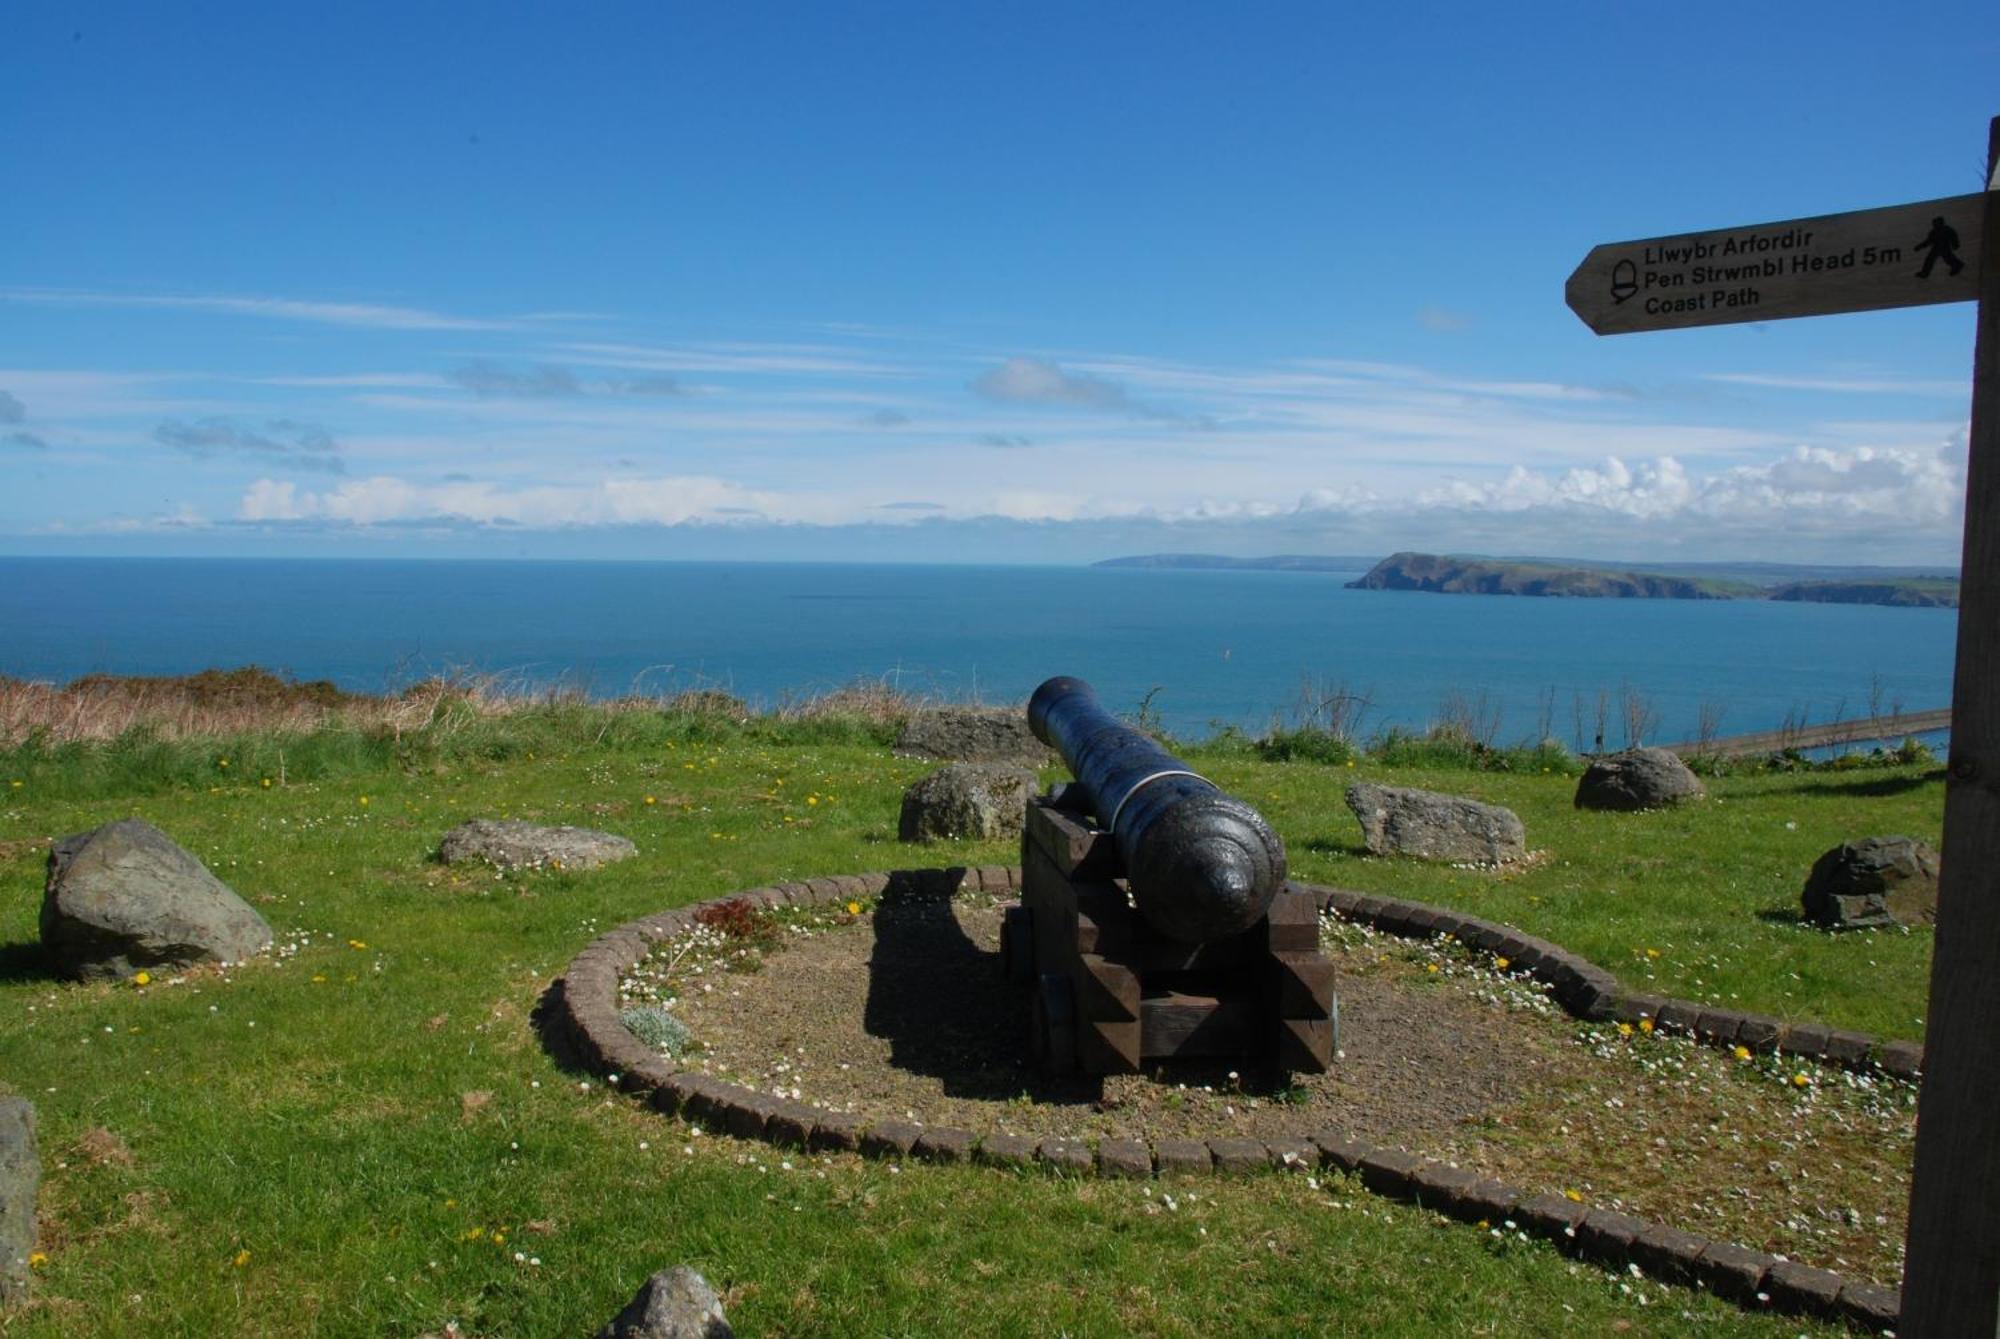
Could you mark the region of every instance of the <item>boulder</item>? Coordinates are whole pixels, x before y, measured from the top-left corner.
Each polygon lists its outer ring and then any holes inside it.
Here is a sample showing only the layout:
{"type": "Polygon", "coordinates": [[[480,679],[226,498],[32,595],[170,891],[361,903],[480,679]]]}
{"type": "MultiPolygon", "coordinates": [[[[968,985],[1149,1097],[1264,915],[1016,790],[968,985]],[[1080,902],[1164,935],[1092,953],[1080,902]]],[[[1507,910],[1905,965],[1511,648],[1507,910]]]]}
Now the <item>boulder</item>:
{"type": "Polygon", "coordinates": [[[268,923],[192,855],[151,824],[129,818],[62,839],[51,850],[39,926],[43,945],[59,974],[87,980],[126,978],[149,966],[179,967],[204,962],[240,962],[266,950],[274,939],[268,923]]]}
{"type": "Polygon", "coordinates": [[[1574,802],[1576,808],[1631,811],[1664,807],[1706,795],[1704,786],[1673,751],[1660,748],[1638,748],[1593,759],[1579,782],[1574,802]]]}
{"type": "Polygon", "coordinates": [[[894,747],[899,754],[945,760],[1019,763],[1039,767],[1051,762],[1055,755],[1031,734],[1024,711],[1016,709],[973,707],[949,707],[923,710],[909,717],[894,747]]]}
{"type": "Polygon", "coordinates": [[[30,1256],[34,1246],[36,1200],[40,1170],[35,1133],[35,1112],[31,1103],[17,1096],[0,1097],[0,1308],[26,1299],[31,1271],[30,1256]]]}
{"type": "Polygon", "coordinates": [[[731,1339],[733,1334],[717,1294],[699,1273],[683,1265],[654,1273],[624,1309],[596,1333],[596,1339],[731,1339]]]}
{"type": "Polygon", "coordinates": [[[1497,865],[1521,859],[1526,853],[1524,826],[1518,816],[1507,808],[1423,790],[1357,782],[1346,789],[1346,802],[1359,819],[1368,851],[1375,855],[1407,855],[1428,860],[1497,865]]]}
{"type": "Polygon", "coordinates": [[[967,838],[983,839],[1017,837],[1023,831],[1027,803],[1037,788],[1037,774],[1028,768],[989,764],[952,763],[922,778],[904,792],[899,822],[899,838],[906,842],[967,838]]]}
{"type": "Polygon", "coordinates": [[[1927,843],[1905,836],[1882,836],[1845,843],[1824,853],[1813,865],[1801,895],[1805,918],[1830,930],[1935,922],[1939,869],[1939,853],[1927,843]]]}
{"type": "Polygon", "coordinates": [[[622,836],[571,826],[543,826],[515,820],[473,819],[451,829],[440,841],[439,856],[447,864],[482,861],[503,869],[557,867],[568,870],[589,869],[637,855],[636,845],[622,836]]]}

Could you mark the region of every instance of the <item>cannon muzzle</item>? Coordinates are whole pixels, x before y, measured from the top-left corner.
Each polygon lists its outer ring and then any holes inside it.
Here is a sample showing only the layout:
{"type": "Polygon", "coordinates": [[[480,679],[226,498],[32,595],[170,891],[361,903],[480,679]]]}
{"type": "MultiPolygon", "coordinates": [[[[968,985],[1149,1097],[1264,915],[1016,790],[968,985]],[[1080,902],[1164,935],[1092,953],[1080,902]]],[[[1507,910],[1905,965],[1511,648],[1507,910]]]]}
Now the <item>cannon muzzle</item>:
{"type": "Polygon", "coordinates": [[[1104,712],[1088,683],[1064,675],[1044,681],[1032,695],[1026,711],[1034,735],[1061,753],[1099,822],[1111,832],[1123,860],[1137,910],[1161,933],[1183,942],[1206,942],[1246,930],[1264,917],[1287,875],[1283,843],[1253,807],[1223,792],[1143,734],[1104,712]]]}

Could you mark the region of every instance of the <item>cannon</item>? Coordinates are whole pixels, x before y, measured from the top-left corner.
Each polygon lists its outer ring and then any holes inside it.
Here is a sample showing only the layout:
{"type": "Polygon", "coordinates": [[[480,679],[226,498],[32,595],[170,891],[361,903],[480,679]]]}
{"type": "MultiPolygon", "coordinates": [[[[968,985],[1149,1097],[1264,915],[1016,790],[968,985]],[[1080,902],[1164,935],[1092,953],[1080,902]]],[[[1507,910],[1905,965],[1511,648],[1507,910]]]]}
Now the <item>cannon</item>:
{"type": "Polygon", "coordinates": [[[1098,816],[1117,844],[1137,909],[1155,929],[1173,939],[1199,943],[1244,931],[1263,917],[1286,878],[1285,854],[1281,841],[1256,811],[1203,778],[1148,737],[1104,712],[1087,682],[1062,675],[1039,685],[1026,709],[1034,736],[1057,750],[1077,780],[1067,802],[1098,816]]]}
{"type": "Polygon", "coordinates": [[[1037,1060],[1053,1075],[1136,1073],[1147,1061],[1220,1057],[1273,1074],[1327,1070],[1338,1041],[1332,964],[1319,949],[1317,904],[1311,894],[1288,885],[1283,844],[1255,809],[1202,777],[1147,736],[1105,712],[1087,683],[1064,675],[1042,683],[1026,709],[1034,735],[1059,751],[1076,780],[1029,801],[1022,846],[1022,899],[1006,913],[1002,933],[1003,972],[1030,991],[1030,1041],[1037,1060]]]}

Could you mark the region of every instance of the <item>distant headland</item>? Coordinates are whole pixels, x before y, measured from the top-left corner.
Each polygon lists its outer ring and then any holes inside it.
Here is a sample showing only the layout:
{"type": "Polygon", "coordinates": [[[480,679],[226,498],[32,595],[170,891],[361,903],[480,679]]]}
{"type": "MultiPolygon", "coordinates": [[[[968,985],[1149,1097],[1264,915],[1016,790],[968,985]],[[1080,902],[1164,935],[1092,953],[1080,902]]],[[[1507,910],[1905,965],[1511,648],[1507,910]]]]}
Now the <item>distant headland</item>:
{"type": "Polygon", "coordinates": [[[1097,563],[1099,567],[1343,572],[1366,571],[1346,584],[1351,589],[1402,590],[1441,593],[1583,598],[1687,599],[1753,599],[1954,608],[1958,605],[1958,577],[1910,569],[1811,566],[1761,563],[1726,564],[1604,565],[1532,558],[1500,558],[1441,555],[1404,551],[1376,561],[1366,557],[1298,555],[1244,558],[1202,554],[1161,554],[1119,558],[1097,563]]]}

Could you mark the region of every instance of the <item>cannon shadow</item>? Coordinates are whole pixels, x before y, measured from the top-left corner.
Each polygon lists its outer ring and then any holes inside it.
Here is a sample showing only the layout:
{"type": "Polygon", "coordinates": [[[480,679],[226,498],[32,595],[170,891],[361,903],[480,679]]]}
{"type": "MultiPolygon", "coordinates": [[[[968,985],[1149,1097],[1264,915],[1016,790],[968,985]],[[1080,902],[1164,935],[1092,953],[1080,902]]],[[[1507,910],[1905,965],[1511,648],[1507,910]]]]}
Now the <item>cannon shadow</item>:
{"type": "Polygon", "coordinates": [[[1087,1104],[1102,1099],[1102,1080],[1088,1078],[1050,1079],[1031,1060],[1026,995],[1003,980],[999,953],[975,943],[959,921],[958,907],[948,894],[923,888],[892,886],[873,910],[874,941],[863,1020],[867,1033],[890,1042],[890,1063],[901,1070],[938,1078],[947,1097],[999,1101],[1025,1096],[1037,1102],[1087,1104]]]}

